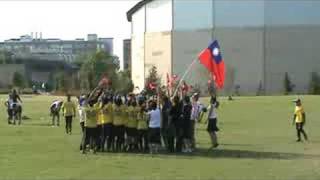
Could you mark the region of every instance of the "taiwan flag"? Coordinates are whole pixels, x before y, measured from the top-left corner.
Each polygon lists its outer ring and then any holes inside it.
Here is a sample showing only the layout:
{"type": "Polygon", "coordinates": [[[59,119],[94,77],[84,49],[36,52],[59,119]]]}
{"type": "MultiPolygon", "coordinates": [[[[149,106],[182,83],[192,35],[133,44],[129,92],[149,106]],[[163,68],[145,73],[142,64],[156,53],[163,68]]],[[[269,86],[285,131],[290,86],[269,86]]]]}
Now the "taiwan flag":
{"type": "Polygon", "coordinates": [[[212,76],[215,81],[217,88],[221,89],[224,87],[225,75],[225,65],[222,57],[220,48],[219,44],[217,40],[216,40],[210,44],[208,48],[204,49],[198,56],[198,58],[200,61],[200,63],[204,65],[210,72],[212,76]]]}

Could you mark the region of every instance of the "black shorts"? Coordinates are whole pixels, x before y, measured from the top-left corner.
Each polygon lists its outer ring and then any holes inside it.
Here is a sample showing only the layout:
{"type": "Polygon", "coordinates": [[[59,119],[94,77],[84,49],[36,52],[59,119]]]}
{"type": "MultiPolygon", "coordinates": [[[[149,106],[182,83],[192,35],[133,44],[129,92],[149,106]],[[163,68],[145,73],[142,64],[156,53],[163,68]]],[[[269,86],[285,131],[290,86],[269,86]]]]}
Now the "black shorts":
{"type": "Polygon", "coordinates": [[[125,131],[125,127],[122,125],[118,126],[114,125],[113,128],[113,136],[116,137],[120,138],[124,138],[125,131]]]}
{"type": "Polygon", "coordinates": [[[106,137],[111,137],[112,135],[113,124],[111,123],[106,123],[108,124],[104,124],[104,132],[106,137]]]}
{"type": "Polygon", "coordinates": [[[135,128],[131,128],[127,127],[127,136],[134,137],[138,136],[137,135],[137,129],[135,128]]]}
{"type": "Polygon", "coordinates": [[[210,132],[215,132],[219,131],[219,128],[217,126],[217,118],[212,118],[211,120],[211,117],[208,121],[207,131],[210,132]]]}
{"type": "Polygon", "coordinates": [[[149,128],[148,135],[149,133],[149,142],[155,144],[161,144],[161,141],[160,128],[149,128]]]}

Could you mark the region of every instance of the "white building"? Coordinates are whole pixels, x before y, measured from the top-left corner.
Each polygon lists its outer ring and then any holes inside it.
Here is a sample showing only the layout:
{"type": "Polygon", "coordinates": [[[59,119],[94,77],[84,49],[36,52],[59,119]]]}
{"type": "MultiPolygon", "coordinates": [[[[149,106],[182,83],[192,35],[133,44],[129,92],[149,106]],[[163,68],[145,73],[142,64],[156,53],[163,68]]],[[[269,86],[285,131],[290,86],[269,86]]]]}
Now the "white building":
{"type": "MultiPolygon", "coordinates": [[[[162,77],[162,81],[165,82],[166,73],[176,74],[181,76],[193,59],[197,58],[198,53],[207,46],[214,38],[219,40],[227,67],[227,77],[224,93],[232,93],[237,86],[241,94],[256,94],[259,89],[265,90],[266,94],[281,94],[284,90],[284,75],[287,71],[295,87],[295,92],[304,93],[308,91],[311,72],[320,72],[320,48],[319,44],[320,38],[320,1],[308,0],[236,0],[143,0],[127,12],[128,21],[132,22],[132,78],[136,86],[143,87],[150,67],[155,65],[162,77]]],[[[198,62],[186,78],[188,83],[196,84],[204,88],[209,77],[208,72],[198,62]]]]}

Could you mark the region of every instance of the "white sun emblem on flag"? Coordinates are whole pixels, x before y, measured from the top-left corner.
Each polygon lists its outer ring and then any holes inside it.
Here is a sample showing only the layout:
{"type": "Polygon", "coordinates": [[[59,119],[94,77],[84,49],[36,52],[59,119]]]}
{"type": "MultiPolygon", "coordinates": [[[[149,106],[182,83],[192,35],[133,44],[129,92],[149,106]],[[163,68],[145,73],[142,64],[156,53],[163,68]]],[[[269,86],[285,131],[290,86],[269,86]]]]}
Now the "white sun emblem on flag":
{"type": "Polygon", "coordinates": [[[213,55],[215,56],[219,55],[219,49],[218,48],[214,48],[213,51],[213,55]]]}

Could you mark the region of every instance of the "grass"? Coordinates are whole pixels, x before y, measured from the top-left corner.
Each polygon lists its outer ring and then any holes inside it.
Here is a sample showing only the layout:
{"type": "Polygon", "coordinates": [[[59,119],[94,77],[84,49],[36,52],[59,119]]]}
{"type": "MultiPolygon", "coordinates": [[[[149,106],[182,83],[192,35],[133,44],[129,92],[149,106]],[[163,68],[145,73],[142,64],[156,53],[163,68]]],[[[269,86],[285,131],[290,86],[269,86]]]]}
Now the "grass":
{"type": "MultiPolygon", "coordinates": [[[[110,153],[81,155],[79,151],[79,144],[81,136],[78,120],[73,121],[73,135],[65,135],[64,130],[64,123],[58,128],[49,126],[48,108],[51,101],[57,97],[41,96],[23,96],[24,104],[24,114],[32,119],[23,121],[23,126],[8,126],[6,120],[6,113],[5,108],[1,108],[0,115],[0,179],[7,179],[291,179],[320,179],[320,118],[320,96],[303,96],[302,100],[307,114],[307,124],[306,129],[310,137],[310,143],[296,143],[295,128],[291,124],[292,113],[294,107],[291,101],[294,97],[290,96],[268,97],[243,97],[235,98],[235,102],[222,99],[219,111],[219,137],[221,146],[216,150],[208,152],[210,144],[204,125],[200,125],[197,130],[197,136],[199,151],[192,155],[161,155],[110,153]]],[[[0,96],[2,105],[6,96],[0,96]]]]}

